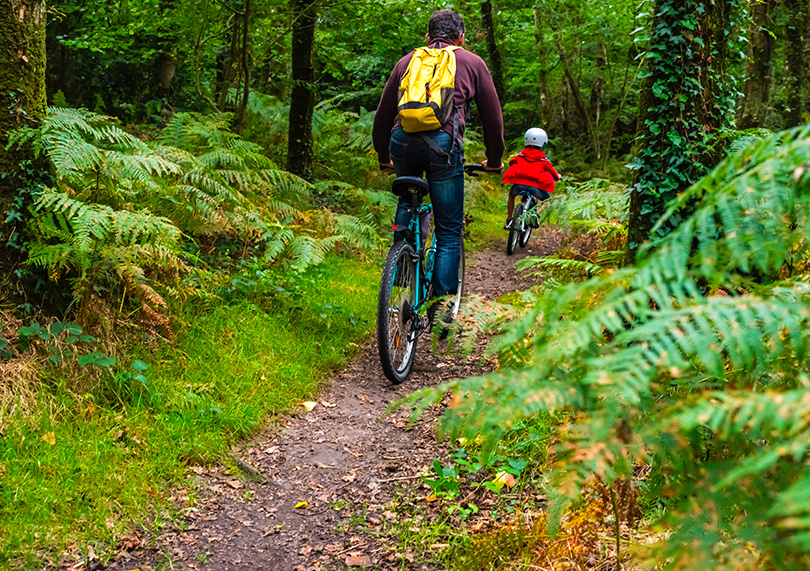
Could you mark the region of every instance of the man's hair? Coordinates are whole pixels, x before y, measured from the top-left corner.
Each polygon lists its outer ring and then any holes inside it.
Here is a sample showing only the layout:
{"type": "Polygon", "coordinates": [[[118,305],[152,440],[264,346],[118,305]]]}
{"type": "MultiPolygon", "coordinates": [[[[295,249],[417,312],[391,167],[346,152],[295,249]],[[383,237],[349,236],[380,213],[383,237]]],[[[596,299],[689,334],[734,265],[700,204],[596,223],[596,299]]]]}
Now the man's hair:
{"type": "Polygon", "coordinates": [[[444,9],[434,12],[429,22],[428,29],[428,37],[432,40],[443,38],[453,41],[458,40],[466,31],[465,24],[462,16],[454,10],[450,9],[444,9]]]}

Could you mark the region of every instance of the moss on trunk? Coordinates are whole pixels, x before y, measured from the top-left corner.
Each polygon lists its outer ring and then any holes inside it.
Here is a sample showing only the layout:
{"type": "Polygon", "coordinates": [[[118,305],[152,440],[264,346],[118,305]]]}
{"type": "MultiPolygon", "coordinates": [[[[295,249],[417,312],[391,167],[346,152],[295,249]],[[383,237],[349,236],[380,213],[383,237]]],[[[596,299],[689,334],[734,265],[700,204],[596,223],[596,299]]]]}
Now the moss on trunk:
{"type": "Polygon", "coordinates": [[[36,126],[46,111],[45,70],[46,63],[45,42],[45,3],[38,0],[11,0],[0,8],[0,282],[4,282],[9,273],[21,260],[20,249],[7,247],[10,242],[18,243],[23,220],[17,219],[7,222],[9,212],[14,206],[14,199],[26,179],[31,177],[23,172],[36,166],[32,148],[20,148],[6,149],[10,132],[22,126],[36,126]]]}
{"type": "MultiPolygon", "coordinates": [[[[636,182],[631,193],[628,223],[628,263],[632,263],[640,244],[650,238],[650,233],[670,201],[704,174],[718,158],[719,150],[708,142],[710,136],[727,125],[730,116],[726,69],[729,50],[728,42],[737,4],[734,0],[655,0],[653,11],[652,32],[647,54],[648,68],[641,92],[639,106],[639,144],[635,165],[637,169],[636,182]]],[[[658,237],[668,233],[672,227],[658,228],[658,237]]],[[[677,224],[681,218],[676,215],[669,220],[670,224],[677,224]]]]}

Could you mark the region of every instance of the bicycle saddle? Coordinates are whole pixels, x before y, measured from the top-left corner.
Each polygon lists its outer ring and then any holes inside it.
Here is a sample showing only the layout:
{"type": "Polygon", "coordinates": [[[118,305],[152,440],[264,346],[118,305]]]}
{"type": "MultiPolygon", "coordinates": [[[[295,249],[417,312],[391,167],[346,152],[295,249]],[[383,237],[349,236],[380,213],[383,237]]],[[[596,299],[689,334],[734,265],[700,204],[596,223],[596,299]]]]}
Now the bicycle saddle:
{"type": "Polygon", "coordinates": [[[395,195],[399,196],[406,195],[411,188],[422,194],[428,194],[428,184],[426,180],[420,177],[410,176],[402,176],[397,178],[396,178],[392,184],[392,190],[395,195]]]}

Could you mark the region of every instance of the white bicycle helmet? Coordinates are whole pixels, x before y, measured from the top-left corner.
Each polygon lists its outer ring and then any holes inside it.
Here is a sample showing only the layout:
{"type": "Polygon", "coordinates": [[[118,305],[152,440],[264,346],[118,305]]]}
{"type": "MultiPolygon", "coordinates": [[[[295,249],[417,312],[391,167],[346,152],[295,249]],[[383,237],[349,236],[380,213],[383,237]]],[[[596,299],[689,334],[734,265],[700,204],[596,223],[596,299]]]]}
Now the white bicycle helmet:
{"type": "Polygon", "coordinates": [[[529,128],[524,135],[524,146],[530,146],[542,148],[548,143],[548,138],[547,134],[543,129],[537,128],[529,128]]]}

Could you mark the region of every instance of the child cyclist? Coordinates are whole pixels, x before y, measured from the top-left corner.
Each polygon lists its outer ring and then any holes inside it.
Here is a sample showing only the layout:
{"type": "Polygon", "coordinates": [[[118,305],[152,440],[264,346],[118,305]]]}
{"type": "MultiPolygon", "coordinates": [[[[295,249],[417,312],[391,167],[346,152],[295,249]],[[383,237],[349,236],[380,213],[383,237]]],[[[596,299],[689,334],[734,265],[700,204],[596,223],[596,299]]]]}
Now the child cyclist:
{"type": "Polygon", "coordinates": [[[549,140],[545,130],[538,128],[529,128],[524,135],[524,142],[525,148],[515,157],[510,160],[509,167],[503,175],[503,183],[512,185],[509,193],[507,218],[504,229],[510,229],[513,223],[512,219],[515,201],[515,197],[526,191],[530,193],[540,201],[544,201],[550,197],[550,193],[554,192],[555,182],[562,178],[553,167],[542,150],[549,140]]]}

